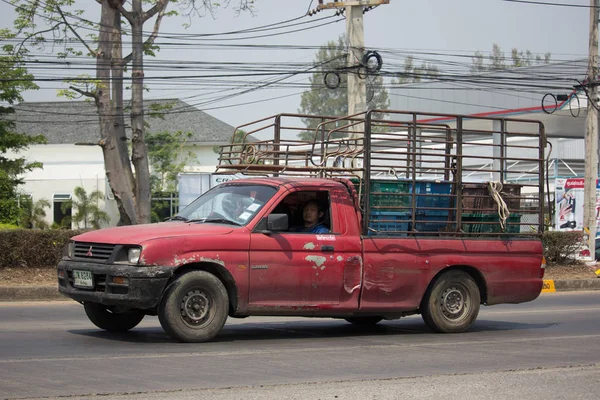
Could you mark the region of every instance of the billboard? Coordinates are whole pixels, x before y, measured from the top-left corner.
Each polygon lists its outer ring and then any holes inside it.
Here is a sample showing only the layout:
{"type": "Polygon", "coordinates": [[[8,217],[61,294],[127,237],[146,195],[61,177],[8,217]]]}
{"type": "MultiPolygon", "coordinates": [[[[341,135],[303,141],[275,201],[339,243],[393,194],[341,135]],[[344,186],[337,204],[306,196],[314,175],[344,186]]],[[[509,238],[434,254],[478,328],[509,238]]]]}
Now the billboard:
{"type": "MultiPolygon", "coordinates": [[[[584,201],[584,178],[567,178],[565,179],[556,179],[555,184],[555,199],[556,203],[555,222],[555,226],[556,230],[565,231],[579,231],[583,230],[584,201]]],[[[596,231],[598,233],[600,204],[600,188],[597,179],[596,184],[596,231]]]]}

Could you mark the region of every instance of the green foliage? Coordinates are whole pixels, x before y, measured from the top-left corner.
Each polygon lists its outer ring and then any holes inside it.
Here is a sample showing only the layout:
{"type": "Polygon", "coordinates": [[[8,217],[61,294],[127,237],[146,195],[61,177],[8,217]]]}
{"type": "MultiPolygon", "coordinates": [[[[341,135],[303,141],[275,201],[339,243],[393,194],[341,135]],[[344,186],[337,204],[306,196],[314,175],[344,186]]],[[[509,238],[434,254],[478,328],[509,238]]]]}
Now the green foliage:
{"type": "Polygon", "coordinates": [[[61,225],[70,225],[71,220],[78,228],[83,222],[83,228],[86,229],[90,227],[95,229],[99,229],[102,223],[107,223],[111,221],[107,213],[99,208],[99,201],[103,199],[104,195],[102,192],[97,190],[92,192],[88,195],[84,188],[80,187],[76,187],[74,190],[74,195],[75,199],[65,202],[61,204],[62,211],[66,213],[70,207],[73,213],[70,222],[66,216],[64,223],[61,220],[61,225]]]}
{"type": "MultiPolygon", "coordinates": [[[[231,144],[241,144],[246,143],[246,132],[243,130],[238,130],[234,133],[231,144]]],[[[212,149],[214,153],[219,154],[220,152],[220,147],[219,145],[215,145],[212,149]]]]}
{"type": "Polygon", "coordinates": [[[151,222],[161,222],[177,213],[178,207],[178,194],[175,192],[155,192],[152,194],[151,213],[151,222]]]}
{"type": "Polygon", "coordinates": [[[22,174],[35,168],[41,167],[41,163],[28,162],[25,158],[6,154],[10,152],[14,153],[25,149],[32,144],[38,144],[47,142],[43,136],[30,136],[15,132],[15,122],[9,118],[14,112],[12,105],[22,101],[21,91],[38,88],[32,81],[33,78],[21,64],[17,58],[8,56],[0,56],[0,104],[5,104],[0,107],[0,166],[2,186],[0,198],[5,199],[7,194],[14,198],[14,193],[5,192],[7,184],[14,188],[23,183],[22,174]]]}
{"type": "Polygon", "coordinates": [[[178,173],[183,172],[185,164],[193,155],[186,147],[187,141],[192,137],[192,133],[180,131],[173,132],[163,131],[165,132],[149,133],[146,136],[146,143],[148,150],[148,155],[152,171],[151,178],[151,189],[153,192],[168,191],[176,190],[177,178],[178,173]]]}
{"type": "Polygon", "coordinates": [[[550,62],[551,54],[546,52],[543,58],[539,55],[534,56],[530,50],[520,51],[516,48],[511,49],[511,58],[509,60],[498,45],[494,42],[492,49],[492,51],[488,58],[488,64],[485,63],[485,58],[482,52],[477,51],[472,58],[471,72],[475,73],[496,70],[500,70],[519,67],[530,66],[537,64],[547,64],[550,62]]]}
{"type": "Polygon", "coordinates": [[[50,203],[46,198],[42,198],[33,203],[31,199],[22,200],[23,205],[21,209],[20,220],[19,225],[24,228],[49,229],[49,224],[45,221],[46,213],[45,209],[51,207],[50,203]]]}
{"type": "Polygon", "coordinates": [[[68,242],[70,238],[84,232],[73,230],[45,230],[11,229],[0,230],[0,267],[55,267],[62,257],[62,252],[64,247],[68,242]]]}
{"type": "MultiPolygon", "coordinates": [[[[347,66],[347,54],[345,36],[341,35],[337,41],[330,41],[319,49],[315,57],[315,71],[309,79],[310,83],[310,89],[304,92],[301,97],[301,103],[298,112],[302,114],[333,116],[344,116],[348,114],[347,82],[347,73],[357,73],[353,70],[340,73],[341,82],[339,87],[335,89],[330,89],[324,86],[324,73],[342,70],[347,66]]],[[[383,86],[383,78],[378,75],[368,76],[370,88],[374,94],[372,99],[367,106],[371,109],[384,109],[389,107],[388,93],[383,86]]],[[[308,129],[315,129],[320,121],[315,119],[305,119],[303,121],[308,129]]],[[[311,140],[314,132],[304,132],[299,135],[303,140],[311,140]]]]}
{"type": "Polygon", "coordinates": [[[16,194],[13,186],[9,180],[2,178],[3,171],[0,171],[0,223],[16,225],[18,224],[20,212],[16,198],[16,194]]]}
{"type": "Polygon", "coordinates": [[[17,225],[9,224],[0,223],[0,231],[3,230],[19,229],[19,227],[17,225]]]}
{"type": "Polygon", "coordinates": [[[15,132],[15,122],[9,118],[14,112],[12,105],[22,101],[21,91],[38,88],[32,81],[33,78],[22,65],[18,58],[10,56],[0,56],[0,105],[0,153],[0,222],[12,224],[17,224],[19,219],[20,211],[16,201],[18,185],[23,184],[23,173],[41,167],[40,163],[27,161],[24,157],[19,157],[18,152],[33,144],[38,144],[47,142],[43,136],[30,136],[15,132]]]}
{"type": "MultiPolygon", "coordinates": [[[[159,222],[171,216],[170,202],[165,200],[154,200],[154,198],[170,197],[172,192],[176,191],[178,174],[184,171],[184,167],[188,161],[193,155],[190,151],[186,149],[187,142],[192,136],[191,132],[178,131],[173,133],[165,131],[166,132],[150,133],[146,134],[146,143],[148,150],[148,155],[151,167],[151,173],[150,180],[153,199],[151,203],[151,222],[159,222]]],[[[153,110],[159,117],[161,111],[158,107],[153,110]]]]}
{"type": "Polygon", "coordinates": [[[420,82],[423,80],[436,79],[440,74],[439,69],[434,65],[426,61],[422,62],[421,66],[415,66],[413,56],[407,56],[404,62],[403,72],[397,75],[397,77],[392,79],[392,85],[420,82]]]}
{"type": "Polygon", "coordinates": [[[544,250],[544,255],[548,264],[557,263],[559,264],[572,262],[574,261],[574,257],[579,251],[581,247],[583,236],[582,232],[572,232],[550,231],[545,231],[542,236],[542,242],[544,250]]]}

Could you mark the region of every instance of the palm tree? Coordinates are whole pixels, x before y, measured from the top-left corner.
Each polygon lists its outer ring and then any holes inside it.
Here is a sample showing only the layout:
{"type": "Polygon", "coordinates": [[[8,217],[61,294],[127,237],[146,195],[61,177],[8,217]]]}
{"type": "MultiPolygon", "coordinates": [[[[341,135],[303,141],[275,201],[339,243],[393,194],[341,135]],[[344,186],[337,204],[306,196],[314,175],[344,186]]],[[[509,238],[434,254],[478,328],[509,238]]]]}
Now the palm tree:
{"type": "Polygon", "coordinates": [[[70,208],[76,210],[71,219],[78,227],[82,222],[85,230],[89,226],[95,229],[99,229],[102,222],[106,223],[110,222],[110,218],[107,213],[99,208],[98,203],[104,196],[102,192],[98,190],[92,192],[88,195],[83,187],[76,187],[74,190],[75,199],[63,203],[61,207],[64,213],[70,208]]]}
{"type": "Polygon", "coordinates": [[[50,202],[46,198],[42,198],[33,203],[32,204],[29,200],[27,205],[22,209],[21,220],[21,226],[28,228],[49,229],[49,224],[45,221],[46,213],[45,208],[50,208],[51,206],[50,202]]]}

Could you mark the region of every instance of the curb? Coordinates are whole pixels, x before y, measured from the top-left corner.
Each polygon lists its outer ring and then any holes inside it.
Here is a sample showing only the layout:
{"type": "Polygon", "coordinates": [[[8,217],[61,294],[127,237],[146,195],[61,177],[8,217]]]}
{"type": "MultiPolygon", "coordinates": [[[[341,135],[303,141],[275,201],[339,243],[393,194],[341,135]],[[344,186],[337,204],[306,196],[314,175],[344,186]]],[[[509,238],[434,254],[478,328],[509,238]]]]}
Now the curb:
{"type": "MultiPolygon", "coordinates": [[[[37,301],[60,300],[67,300],[67,298],[58,292],[57,286],[0,286],[0,302],[23,301],[37,301]]],[[[577,291],[600,290],[600,279],[583,279],[581,280],[544,280],[543,283],[542,293],[549,293],[567,291],[577,291]]]]}
{"type": "Polygon", "coordinates": [[[600,290],[600,279],[583,279],[579,280],[544,280],[543,283],[542,293],[549,293],[561,291],[577,291],[596,290],[600,290]]]}
{"type": "Polygon", "coordinates": [[[0,302],[15,301],[36,301],[59,300],[64,300],[68,299],[58,292],[57,286],[0,286],[0,302]]]}

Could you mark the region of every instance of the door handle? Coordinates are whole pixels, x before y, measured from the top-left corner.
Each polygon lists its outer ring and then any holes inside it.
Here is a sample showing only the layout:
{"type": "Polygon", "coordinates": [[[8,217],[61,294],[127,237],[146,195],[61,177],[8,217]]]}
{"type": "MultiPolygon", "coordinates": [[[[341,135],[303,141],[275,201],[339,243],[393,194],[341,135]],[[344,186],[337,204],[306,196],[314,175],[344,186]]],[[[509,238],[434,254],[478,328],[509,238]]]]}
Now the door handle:
{"type": "Polygon", "coordinates": [[[328,245],[325,245],[321,246],[321,251],[326,252],[333,252],[334,250],[334,246],[328,245]]]}

